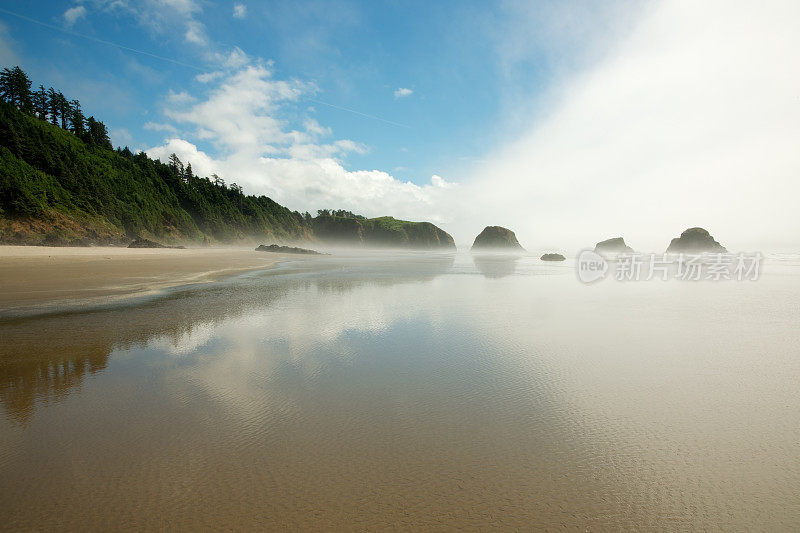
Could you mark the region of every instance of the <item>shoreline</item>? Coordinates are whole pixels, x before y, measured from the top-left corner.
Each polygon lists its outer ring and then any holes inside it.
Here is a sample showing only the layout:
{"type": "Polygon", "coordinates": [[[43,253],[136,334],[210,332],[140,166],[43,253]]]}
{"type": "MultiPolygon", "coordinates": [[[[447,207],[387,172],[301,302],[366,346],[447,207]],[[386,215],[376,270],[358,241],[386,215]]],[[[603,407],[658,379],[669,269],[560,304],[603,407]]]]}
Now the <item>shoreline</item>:
{"type": "Polygon", "coordinates": [[[14,318],[68,309],[111,305],[137,298],[160,294],[169,289],[198,284],[215,282],[244,273],[275,268],[279,262],[290,258],[285,254],[257,252],[250,248],[152,249],[133,249],[117,247],[72,247],[0,246],[0,318],[14,318]]]}

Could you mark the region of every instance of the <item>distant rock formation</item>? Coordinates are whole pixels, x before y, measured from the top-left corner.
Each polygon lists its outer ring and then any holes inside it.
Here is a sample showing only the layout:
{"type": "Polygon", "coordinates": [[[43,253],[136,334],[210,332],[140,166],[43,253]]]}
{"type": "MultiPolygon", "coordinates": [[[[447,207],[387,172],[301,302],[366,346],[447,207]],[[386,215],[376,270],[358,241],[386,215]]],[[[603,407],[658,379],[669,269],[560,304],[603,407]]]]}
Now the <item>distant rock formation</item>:
{"type": "Polygon", "coordinates": [[[320,215],[311,220],[314,234],[320,241],[330,244],[371,247],[423,249],[456,249],[453,237],[440,228],[429,222],[415,222],[400,220],[388,216],[369,219],[346,217],[330,215],[320,215]]]}
{"type": "Polygon", "coordinates": [[[598,242],[595,247],[594,252],[599,254],[608,253],[632,253],[634,250],[624,242],[623,237],[617,237],[598,242]]]}
{"type": "Polygon", "coordinates": [[[140,237],[138,237],[128,245],[128,248],[159,248],[182,249],[186,248],[183,246],[168,246],[140,237]]]}
{"type": "Polygon", "coordinates": [[[257,251],[267,252],[282,253],[302,254],[319,255],[328,255],[312,250],[295,247],[281,246],[276,244],[272,244],[267,246],[262,244],[255,249],[257,251]]]}
{"type": "Polygon", "coordinates": [[[707,230],[699,227],[694,227],[686,230],[677,238],[672,239],[669,246],[666,251],[668,253],[701,253],[705,252],[720,253],[727,253],[727,249],[714,239],[707,230]]]}
{"type": "Polygon", "coordinates": [[[543,261],[563,261],[566,259],[562,254],[556,253],[546,253],[539,258],[543,261]]]}
{"type": "Polygon", "coordinates": [[[520,244],[517,239],[514,232],[506,228],[498,226],[487,226],[475,239],[471,250],[477,250],[496,249],[524,251],[524,249],[520,244]]]}
{"type": "Polygon", "coordinates": [[[364,228],[358,219],[352,218],[322,215],[312,219],[312,226],[314,235],[320,240],[329,244],[359,246],[363,245],[364,237],[364,228]]]}

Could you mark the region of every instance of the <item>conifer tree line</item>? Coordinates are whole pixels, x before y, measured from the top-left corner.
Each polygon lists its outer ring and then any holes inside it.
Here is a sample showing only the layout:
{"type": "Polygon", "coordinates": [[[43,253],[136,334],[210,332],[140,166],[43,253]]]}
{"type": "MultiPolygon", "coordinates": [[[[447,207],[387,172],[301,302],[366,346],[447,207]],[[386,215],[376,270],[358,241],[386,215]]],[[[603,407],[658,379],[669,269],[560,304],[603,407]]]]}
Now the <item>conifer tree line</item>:
{"type": "Polygon", "coordinates": [[[339,209],[340,210],[326,209],[320,209],[316,211],[318,216],[325,216],[345,218],[352,218],[360,220],[366,220],[366,217],[353,213],[352,211],[339,209]]]}
{"type": "Polygon", "coordinates": [[[0,98],[21,111],[51,123],[73,133],[88,145],[112,149],[112,145],[105,124],[91,116],[85,117],[79,101],[67,99],[61,91],[57,91],[51,87],[47,89],[41,84],[37,90],[32,90],[32,83],[29,77],[18,65],[12,68],[4,68],[0,73],[0,98]]]}
{"type": "MultiPolygon", "coordinates": [[[[105,125],[91,116],[86,117],[79,101],[69,99],[61,92],[41,85],[34,91],[29,76],[19,67],[0,69],[0,237],[0,242],[16,243],[117,242],[140,234],[172,239],[210,237],[220,242],[234,242],[245,237],[273,236],[284,239],[307,239],[319,233],[335,237],[340,233],[352,230],[353,224],[341,225],[344,218],[367,222],[365,217],[344,209],[321,209],[314,216],[307,212],[292,211],[263,195],[246,195],[242,187],[215,174],[201,178],[188,160],[184,162],[173,152],[165,163],[149,157],[144,151],[135,153],[127,147],[113,149],[105,125]],[[7,223],[11,219],[18,221],[57,221],[50,226],[14,226],[7,223]]],[[[391,219],[392,227],[383,227],[381,221],[371,224],[387,235],[399,235],[398,222],[391,219]]]]}
{"type": "MultiPolygon", "coordinates": [[[[194,202],[200,203],[202,198],[214,199],[221,193],[229,196],[233,199],[235,207],[244,212],[248,211],[247,203],[253,199],[272,201],[264,197],[256,197],[246,195],[242,186],[235,183],[226,184],[223,178],[214,173],[210,176],[202,177],[195,173],[190,162],[185,163],[173,152],[169,157],[166,165],[171,172],[172,176],[180,185],[181,195],[195,196],[194,202]]],[[[292,215],[299,224],[306,226],[310,225],[313,217],[307,212],[301,213],[297,211],[291,211],[292,215]]],[[[116,151],[121,155],[128,158],[137,157],[126,147],[116,151]]]]}

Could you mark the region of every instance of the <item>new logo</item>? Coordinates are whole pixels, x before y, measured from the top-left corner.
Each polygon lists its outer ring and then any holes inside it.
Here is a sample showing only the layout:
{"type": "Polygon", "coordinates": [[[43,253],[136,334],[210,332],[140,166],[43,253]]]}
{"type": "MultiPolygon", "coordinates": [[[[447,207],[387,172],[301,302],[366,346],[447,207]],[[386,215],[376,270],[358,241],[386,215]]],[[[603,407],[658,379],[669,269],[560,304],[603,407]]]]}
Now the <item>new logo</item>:
{"type": "Polygon", "coordinates": [[[584,250],[579,255],[577,259],[577,272],[579,280],[585,283],[592,283],[604,278],[608,270],[608,264],[604,258],[600,255],[591,250],[584,250]]]}

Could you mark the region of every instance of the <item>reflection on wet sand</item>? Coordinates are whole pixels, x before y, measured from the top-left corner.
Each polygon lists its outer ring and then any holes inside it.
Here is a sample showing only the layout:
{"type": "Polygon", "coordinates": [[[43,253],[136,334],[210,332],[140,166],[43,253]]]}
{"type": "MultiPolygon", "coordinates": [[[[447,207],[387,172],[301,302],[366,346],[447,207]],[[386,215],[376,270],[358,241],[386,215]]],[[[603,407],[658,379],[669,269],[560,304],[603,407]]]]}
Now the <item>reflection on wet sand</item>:
{"type": "Polygon", "coordinates": [[[487,278],[501,278],[515,274],[517,263],[520,259],[520,255],[504,254],[495,254],[473,255],[473,261],[477,269],[487,278]]]}
{"type": "Polygon", "coordinates": [[[518,371],[491,352],[474,353],[483,340],[466,324],[449,321],[456,299],[440,310],[432,282],[453,263],[450,259],[430,265],[411,265],[405,275],[387,276],[387,265],[370,265],[361,271],[346,269],[306,277],[303,273],[245,280],[225,288],[183,294],[127,310],[48,317],[31,322],[31,331],[43,327],[77,354],[89,344],[112,350],[104,387],[98,382],[58,408],[38,402],[39,412],[23,411],[33,434],[49,425],[47,443],[29,444],[29,451],[51,467],[5,465],[6,481],[29,479],[1,519],[13,527],[32,522],[44,527],[114,526],[125,522],[151,528],[172,524],[191,529],[204,527],[322,529],[440,528],[485,524],[495,512],[506,510],[496,524],[524,528],[537,513],[552,524],[553,510],[575,501],[574,512],[583,517],[601,511],[583,492],[604,490],[588,471],[580,472],[578,461],[588,452],[557,423],[546,384],[518,371]],[[65,335],[79,322],[95,333],[93,338],[65,335]],[[79,492],[69,471],[73,464],[81,465],[79,492]],[[561,468],[574,470],[582,483],[558,475],[561,468]],[[89,511],[78,501],[95,502],[89,511]],[[47,502],[59,502],[58,514],[47,502]],[[213,335],[200,334],[210,324],[213,335]]]}
{"type": "Polygon", "coordinates": [[[107,357],[116,348],[144,347],[152,338],[165,337],[176,344],[200,325],[213,326],[257,308],[263,308],[290,291],[314,287],[322,293],[341,293],[366,284],[387,285],[425,281],[447,272],[454,262],[452,254],[419,258],[403,277],[386,275],[395,262],[376,258],[359,271],[358,277],[346,276],[330,278],[317,274],[334,269],[342,276],[341,265],[334,260],[286,269],[280,281],[264,284],[264,279],[272,281],[273,272],[254,274],[216,286],[179,290],[170,295],[137,305],[85,312],[74,312],[22,319],[1,320],[0,326],[0,401],[12,419],[24,424],[32,415],[36,402],[58,401],[79,385],[85,376],[105,370],[107,357]]]}
{"type": "Polygon", "coordinates": [[[211,288],[186,290],[130,307],[0,323],[0,335],[13,341],[1,347],[5,416],[0,410],[0,523],[10,529],[109,530],[119,529],[400,530],[504,529],[795,530],[800,522],[795,508],[800,485],[800,405],[795,386],[800,374],[797,346],[787,334],[800,289],[795,277],[777,276],[749,285],[606,284],[589,287],[524,257],[517,262],[517,274],[489,283],[468,256],[395,260],[331,260],[309,269],[300,262],[268,275],[250,275],[211,288]]]}
{"type": "Polygon", "coordinates": [[[0,401],[12,419],[24,424],[32,416],[35,403],[40,402],[48,403],[62,399],[75,387],[79,387],[86,374],[93,374],[105,369],[110,350],[102,346],[85,346],[74,352],[68,348],[63,353],[42,357],[33,351],[34,357],[23,357],[5,354],[1,355],[3,361],[0,365],[0,401]]]}

